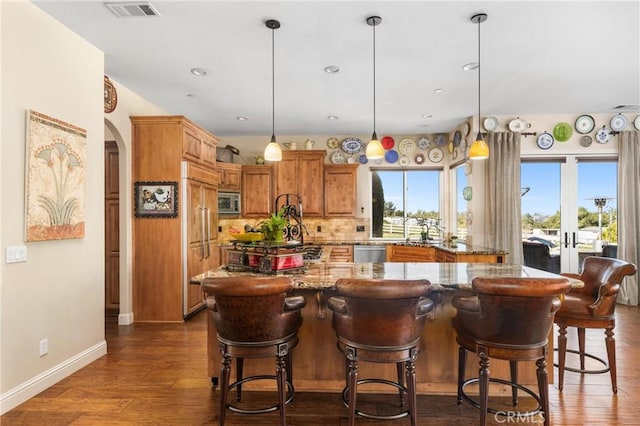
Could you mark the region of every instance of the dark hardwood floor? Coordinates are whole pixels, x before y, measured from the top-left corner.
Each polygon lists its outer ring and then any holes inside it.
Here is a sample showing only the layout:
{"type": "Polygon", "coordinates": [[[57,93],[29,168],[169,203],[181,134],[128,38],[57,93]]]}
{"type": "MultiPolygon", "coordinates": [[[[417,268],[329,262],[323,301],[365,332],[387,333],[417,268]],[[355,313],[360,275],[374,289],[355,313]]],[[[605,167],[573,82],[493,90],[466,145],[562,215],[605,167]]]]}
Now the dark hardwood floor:
{"type": "MultiPolygon", "coordinates": [[[[206,373],[206,311],[183,324],[136,324],[129,326],[118,326],[113,322],[106,323],[108,354],[4,415],[0,420],[1,425],[194,425],[217,423],[217,391],[212,389],[206,373]]],[[[582,376],[567,371],[564,391],[559,393],[556,385],[550,385],[551,423],[555,425],[640,425],[640,308],[618,305],[616,334],[618,373],[618,395],[612,395],[608,374],[582,376]]],[[[338,394],[298,392],[287,413],[289,425],[347,425],[346,412],[338,394]]],[[[419,423],[429,425],[479,424],[478,411],[468,404],[456,405],[455,396],[419,396],[419,423]]],[[[227,425],[277,425],[277,413],[249,417],[228,412],[227,425]]],[[[605,358],[604,335],[600,330],[587,330],[587,347],[590,352],[605,358]]],[[[396,397],[369,394],[361,397],[369,410],[385,410],[386,402],[396,397]]],[[[243,392],[244,398],[262,403],[273,401],[273,393],[243,392]]],[[[358,425],[409,424],[406,418],[393,422],[387,422],[358,419],[358,425]]],[[[489,414],[490,424],[516,424],[518,419],[494,418],[489,414]]],[[[575,346],[575,330],[569,332],[569,344],[575,346]]],[[[519,423],[532,423],[530,419],[520,419],[519,423]]]]}

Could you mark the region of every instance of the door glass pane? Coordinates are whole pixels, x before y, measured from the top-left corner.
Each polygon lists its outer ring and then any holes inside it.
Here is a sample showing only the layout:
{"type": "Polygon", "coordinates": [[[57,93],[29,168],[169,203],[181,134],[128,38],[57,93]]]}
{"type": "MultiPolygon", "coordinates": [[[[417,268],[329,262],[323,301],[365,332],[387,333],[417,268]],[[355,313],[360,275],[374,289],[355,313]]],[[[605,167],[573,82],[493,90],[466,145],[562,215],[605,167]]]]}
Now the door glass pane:
{"type": "Polygon", "coordinates": [[[579,260],[580,266],[584,257],[591,255],[601,255],[603,245],[608,244],[617,245],[618,236],[617,231],[617,162],[591,162],[579,161],[578,166],[578,231],[577,236],[579,260]]]}
{"type": "Polygon", "coordinates": [[[522,238],[525,243],[523,247],[525,265],[558,273],[560,269],[560,220],[561,162],[523,162],[521,166],[521,178],[522,238]],[[548,247],[548,256],[545,248],[535,245],[536,243],[548,247]]]}

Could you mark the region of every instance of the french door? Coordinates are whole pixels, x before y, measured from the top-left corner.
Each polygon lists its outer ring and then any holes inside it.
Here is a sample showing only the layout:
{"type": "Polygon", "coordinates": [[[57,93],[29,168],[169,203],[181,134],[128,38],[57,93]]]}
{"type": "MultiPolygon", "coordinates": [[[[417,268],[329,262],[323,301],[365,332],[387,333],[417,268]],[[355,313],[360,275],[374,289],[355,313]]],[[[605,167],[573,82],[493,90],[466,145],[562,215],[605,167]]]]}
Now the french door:
{"type": "Polygon", "coordinates": [[[579,273],[583,257],[591,255],[601,255],[601,248],[604,240],[610,243],[617,243],[617,160],[610,158],[581,157],[571,155],[551,159],[537,160],[522,159],[522,204],[523,224],[522,235],[524,240],[530,240],[549,245],[551,256],[560,256],[560,271],[579,273]]]}

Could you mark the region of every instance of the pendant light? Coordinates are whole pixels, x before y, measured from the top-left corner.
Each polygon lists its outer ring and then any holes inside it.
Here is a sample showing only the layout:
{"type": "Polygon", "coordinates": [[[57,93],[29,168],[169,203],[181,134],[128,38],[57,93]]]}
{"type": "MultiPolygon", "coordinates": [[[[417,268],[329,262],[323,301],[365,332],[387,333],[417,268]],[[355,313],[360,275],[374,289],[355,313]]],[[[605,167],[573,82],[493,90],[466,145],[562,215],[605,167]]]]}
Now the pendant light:
{"type": "Polygon", "coordinates": [[[381,23],[381,17],[377,16],[371,16],[366,19],[367,24],[373,27],[373,131],[371,139],[367,145],[366,150],[366,156],[368,160],[375,160],[384,158],[384,149],[378,139],[375,128],[376,128],[376,55],[375,57],[376,49],[375,27],[381,23]]]}
{"type": "Polygon", "coordinates": [[[487,144],[483,139],[480,129],[481,111],[480,105],[481,95],[481,81],[480,77],[481,73],[480,55],[480,24],[488,19],[488,15],[484,13],[479,13],[471,16],[471,22],[478,25],[478,132],[475,140],[471,146],[469,152],[469,159],[476,160],[485,159],[489,157],[489,148],[487,144]]]}
{"type": "Polygon", "coordinates": [[[275,30],[280,28],[280,22],[277,20],[267,20],[265,24],[267,28],[272,29],[272,134],[271,139],[264,152],[264,159],[267,161],[282,161],[282,151],[280,146],[276,140],[275,133],[275,82],[274,37],[275,30]]]}

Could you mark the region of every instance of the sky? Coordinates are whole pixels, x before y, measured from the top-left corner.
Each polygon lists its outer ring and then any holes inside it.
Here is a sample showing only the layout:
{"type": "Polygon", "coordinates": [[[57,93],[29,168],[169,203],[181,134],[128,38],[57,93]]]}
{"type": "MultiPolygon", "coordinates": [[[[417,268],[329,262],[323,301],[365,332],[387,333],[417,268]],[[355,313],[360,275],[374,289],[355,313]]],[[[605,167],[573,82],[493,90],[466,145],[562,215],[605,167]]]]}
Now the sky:
{"type": "MultiPolygon", "coordinates": [[[[522,213],[552,215],[560,209],[560,163],[537,163],[523,163],[521,175],[521,186],[530,188],[529,192],[522,197],[522,213]]],[[[611,207],[616,208],[617,168],[617,162],[578,162],[578,206],[593,212],[598,211],[591,197],[602,196],[613,198],[605,208],[605,212],[611,207]]],[[[420,209],[427,211],[438,211],[439,195],[439,173],[435,171],[414,171],[408,173],[408,211],[416,211],[420,209]]],[[[379,171],[385,190],[385,201],[394,203],[398,210],[402,210],[402,175],[399,171],[387,172],[379,171]]],[[[460,196],[462,187],[466,186],[466,182],[462,168],[458,174],[459,211],[465,211],[466,205],[460,196]]]]}

